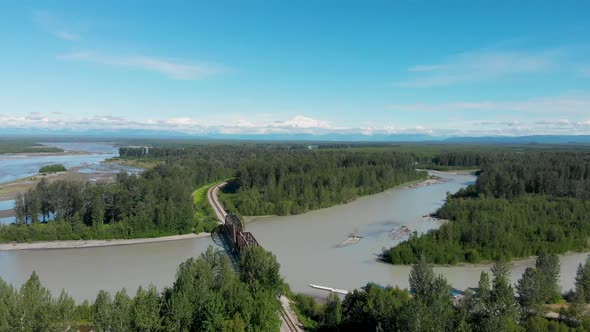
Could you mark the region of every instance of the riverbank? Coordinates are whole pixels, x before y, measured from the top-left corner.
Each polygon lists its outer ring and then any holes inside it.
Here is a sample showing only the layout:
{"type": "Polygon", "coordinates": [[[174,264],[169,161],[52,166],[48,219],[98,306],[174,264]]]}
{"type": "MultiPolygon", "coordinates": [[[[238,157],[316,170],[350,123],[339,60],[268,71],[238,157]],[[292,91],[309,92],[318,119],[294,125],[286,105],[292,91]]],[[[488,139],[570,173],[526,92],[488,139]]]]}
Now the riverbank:
{"type": "Polygon", "coordinates": [[[428,171],[434,173],[450,175],[475,175],[481,170],[479,169],[470,169],[458,170],[448,171],[430,170],[426,169],[423,171],[428,171]]]}
{"type": "Polygon", "coordinates": [[[80,151],[65,151],[61,151],[51,152],[29,152],[7,153],[0,153],[0,160],[4,159],[13,158],[26,158],[44,156],[60,156],[83,155],[88,155],[90,152],[80,151]]]}
{"type": "Polygon", "coordinates": [[[0,210],[0,218],[14,217],[15,215],[15,211],[13,209],[9,209],[7,210],[0,210]]]}
{"type": "Polygon", "coordinates": [[[126,158],[118,157],[114,157],[105,160],[100,163],[106,165],[113,165],[129,167],[136,168],[144,169],[145,170],[153,168],[165,162],[162,160],[145,160],[135,159],[127,157],[126,158]]]}
{"type": "Polygon", "coordinates": [[[443,183],[447,181],[443,179],[438,177],[430,177],[425,180],[415,183],[403,186],[403,189],[413,189],[428,186],[443,183]]]}
{"type": "MultiPolygon", "coordinates": [[[[322,208],[314,210],[309,210],[300,214],[304,214],[309,212],[332,208],[332,207],[345,205],[358,200],[358,199],[375,195],[378,195],[390,191],[400,189],[414,189],[428,186],[437,184],[441,184],[446,182],[446,180],[442,178],[429,176],[425,179],[414,180],[403,183],[387,189],[381,192],[376,193],[368,195],[360,196],[352,200],[333,205],[329,207],[322,208]]],[[[278,215],[260,215],[258,216],[242,216],[244,223],[248,223],[262,218],[279,217],[278,215]]]]}
{"type": "MultiPolygon", "coordinates": [[[[433,266],[438,267],[457,267],[480,268],[491,268],[495,262],[493,261],[483,261],[479,263],[473,263],[461,262],[453,265],[447,264],[433,264],[433,266]]],[[[534,264],[538,256],[529,256],[525,257],[519,257],[511,259],[508,263],[514,266],[530,264],[534,264]]],[[[561,259],[589,253],[590,251],[568,251],[564,253],[557,253],[557,256],[561,259]]]]}
{"type": "Polygon", "coordinates": [[[29,250],[54,249],[72,249],[85,248],[129,245],[151,243],[172,241],[192,239],[210,236],[210,233],[191,233],[189,234],[177,235],[152,238],[124,239],[102,240],[76,240],[54,241],[23,243],[0,243],[0,251],[29,250]]]}
{"type": "Polygon", "coordinates": [[[39,174],[0,184],[0,201],[15,199],[19,194],[23,194],[28,190],[34,187],[41,179],[45,179],[49,181],[61,180],[84,181],[107,182],[115,181],[116,173],[107,173],[93,172],[83,173],[78,171],[86,167],[83,165],[79,167],[74,167],[64,172],[53,173],[49,174],[39,174]]]}

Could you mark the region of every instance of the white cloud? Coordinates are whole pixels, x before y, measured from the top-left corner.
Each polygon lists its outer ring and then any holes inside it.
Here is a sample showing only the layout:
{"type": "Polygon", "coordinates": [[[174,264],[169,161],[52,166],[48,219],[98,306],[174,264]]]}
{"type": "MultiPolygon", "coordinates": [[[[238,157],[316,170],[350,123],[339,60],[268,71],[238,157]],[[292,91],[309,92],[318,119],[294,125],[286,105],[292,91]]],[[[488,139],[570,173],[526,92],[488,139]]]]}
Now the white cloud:
{"type": "Polygon", "coordinates": [[[356,127],[349,127],[339,126],[327,121],[299,115],[289,119],[280,121],[271,121],[227,120],[221,123],[211,123],[188,117],[161,119],[134,120],[119,116],[101,115],[86,117],[78,117],[66,114],[56,114],[52,112],[47,114],[35,112],[23,115],[0,115],[0,128],[5,129],[18,128],[85,131],[90,130],[150,130],[167,131],[200,135],[259,135],[282,134],[300,134],[321,135],[332,134],[373,136],[403,134],[425,134],[435,136],[464,136],[505,135],[509,136],[539,134],[561,134],[565,135],[584,134],[590,134],[590,118],[577,119],[558,117],[554,114],[549,114],[544,118],[537,120],[518,121],[509,119],[501,119],[455,123],[453,127],[445,127],[446,123],[436,127],[431,127],[426,125],[400,126],[390,123],[379,125],[356,127]]]}
{"type": "Polygon", "coordinates": [[[57,38],[69,41],[76,41],[80,39],[79,34],[75,33],[68,28],[56,14],[46,11],[34,11],[32,17],[34,22],[42,28],[52,34],[57,38]]]}
{"type": "Polygon", "coordinates": [[[272,127],[281,128],[313,128],[330,129],[334,128],[329,122],[315,119],[299,115],[292,119],[285,121],[278,121],[271,124],[272,127]]]}
{"type": "Polygon", "coordinates": [[[523,124],[521,123],[523,122],[515,120],[507,121],[502,121],[495,120],[491,121],[488,121],[474,122],[473,125],[480,126],[497,126],[495,127],[502,126],[515,127],[519,127],[523,124]]]}
{"type": "Polygon", "coordinates": [[[141,69],[158,72],[172,78],[177,79],[186,80],[201,79],[211,75],[220,73],[225,71],[222,67],[200,64],[190,64],[172,60],[154,57],[140,55],[136,56],[129,56],[111,55],[94,52],[75,52],[59,56],[60,59],[70,61],[82,61],[101,64],[141,69]]]}
{"type": "Polygon", "coordinates": [[[408,68],[408,72],[412,73],[410,78],[395,83],[396,86],[408,88],[425,88],[450,85],[462,82],[466,82],[495,79],[504,76],[521,73],[530,73],[546,71],[554,66],[555,56],[555,52],[549,51],[535,53],[492,51],[484,51],[486,52],[463,53],[451,58],[444,62],[435,64],[418,65],[408,68]]]}
{"type": "Polygon", "coordinates": [[[586,94],[565,94],[565,95],[517,101],[486,101],[468,102],[460,101],[454,102],[432,103],[391,104],[386,108],[395,111],[420,112],[479,111],[506,111],[530,113],[553,113],[557,114],[568,113],[590,114],[590,95],[586,94]]]}

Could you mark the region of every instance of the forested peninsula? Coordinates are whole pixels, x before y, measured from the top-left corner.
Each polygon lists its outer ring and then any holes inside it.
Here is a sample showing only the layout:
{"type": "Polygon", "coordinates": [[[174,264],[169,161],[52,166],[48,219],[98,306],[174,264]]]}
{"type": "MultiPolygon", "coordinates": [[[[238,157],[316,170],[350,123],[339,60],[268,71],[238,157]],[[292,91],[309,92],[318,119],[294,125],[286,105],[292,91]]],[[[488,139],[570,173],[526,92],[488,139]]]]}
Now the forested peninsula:
{"type": "Polygon", "coordinates": [[[17,223],[0,227],[0,242],[23,242],[36,241],[146,238],[209,231],[215,226],[211,209],[193,200],[190,194],[207,185],[233,178],[221,198],[229,211],[245,215],[275,214],[280,215],[296,214],[350,201],[360,196],[376,193],[406,182],[426,178],[426,172],[415,170],[415,155],[398,152],[357,152],[341,150],[312,151],[300,146],[286,148],[279,145],[242,146],[236,145],[204,145],[189,147],[120,148],[120,157],[156,163],[154,167],[146,170],[139,175],[118,174],[114,183],[100,184],[64,180],[48,181],[42,180],[36,187],[17,197],[15,207],[17,223]]]}
{"type": "Polygon", "coordinates": [[[412,264],[422,254],[435,264],[455,264],[461,262],[475,263],[497,259],[508,259],[526,257],[544,252],[557,253],[586,250],[590,236],[590,156],[588,152],[535,151],[531,152],[516,152],[500,154],[483,162],[477,183],[448,197],[446,204],[437,211],[438,216],[451,221],[439,228],[421,236],[415,236],[383,253],[384,260],[394,264],[412,264]]]}

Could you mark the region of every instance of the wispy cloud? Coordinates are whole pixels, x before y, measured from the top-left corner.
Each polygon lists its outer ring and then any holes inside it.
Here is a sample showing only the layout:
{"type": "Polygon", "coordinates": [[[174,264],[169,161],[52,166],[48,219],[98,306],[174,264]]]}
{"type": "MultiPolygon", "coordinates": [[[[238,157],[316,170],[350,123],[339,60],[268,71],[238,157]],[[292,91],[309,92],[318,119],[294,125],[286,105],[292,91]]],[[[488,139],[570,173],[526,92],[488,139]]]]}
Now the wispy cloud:
{"type": "Polygon", "coordinates": [[[34,11],[32,15],[33,21],[43,29],[54,35],[56,37],[63,40],[72,41],[76,41],[80,39],[80,35],[70,30],[62,20],[55,14],[51,12],[45,11],[34,11]]]}
{"type": "Polygon", "coordinates": [[[472,102],[460,101],[454,102],[432,103],[390,104],[386,108],[393,111],[416,112],[442,112],[465,111],[505,111],[546,114],[562,114],[567,113],[590,114],[590,94],[568,94],[557,96],[524,100],[502,101],[478,101],[472,102]]]}
{"type": "Polygon", "coordinates": [[[75,52],[59,56],[60,59],[70,61],[80,61],[117,66],[154,71],[175,79],[184,80],[188,80],[201,79],[214,74],[218,74],[226,71],[222,67],[204,64],[191,64],[174,60],[140,55],[131,56],[113,55],[94,52],[75,52]]]}
{"type": "Polygon", "coordinates": [[[555,51],[548,51],[537,53],[531,53],[503,51],[482,51],[484,52],[465,53],[452,57],[443,62],[434,64],[424,64],[418,65],[408,68],[411,77],[395,83],[396,86],[407,88],[425,88],[450,85],[465,82],[495,79],[504,76],[521,73],[532,73],[546,71],[554,66],[555,51]]]}
{"type": "Polygon", "coordinates": [[[298,134],[325,135],[334,134],[362,136],[368,138],[383,135],[408,134],[426,134],[434,136],[464,136],[505,135],[509,136],[539,134],[564,134],[568,135],[581,134],[590,134],[590,118],[575,120],[550,116],[542,120],[519,121],[509,120],[491,120],[466,122],[454,128],[442,127],[431,127],[424,125],[417,125],[409,127],[398,126],[390,123],[379,126],[350,127],[340,126],[331,122],[300,115],[295,116],[287,120],[269,121],[252,121],[240,119],[228,120],[221,123],[209,123],[190,117],[183,117],[163,119],[134,120],[119,116],[101,115],[86,117],[78,117],[70,115],[45,114],[36,112],[23,115],[0,115],[0,128],[33,128],[57,130],[73,130],[77,131],[94,130],[150,130],[167,131],[200,135],[262,135],[283,134],[294,135],[298,134]]]}

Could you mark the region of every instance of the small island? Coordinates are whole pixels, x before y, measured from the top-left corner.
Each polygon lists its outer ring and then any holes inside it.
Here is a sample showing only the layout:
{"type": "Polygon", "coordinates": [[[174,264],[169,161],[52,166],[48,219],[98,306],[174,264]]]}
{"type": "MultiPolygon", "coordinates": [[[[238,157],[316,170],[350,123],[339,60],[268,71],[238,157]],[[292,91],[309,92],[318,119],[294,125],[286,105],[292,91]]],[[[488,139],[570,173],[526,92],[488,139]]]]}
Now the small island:
{"type": "Polygon", "coordinates": [[[67,170],[64,165],[60,164],[54,164],[50,165],[46,165],[39,169],[39,173],[52,173],[63,172],[67,171],[67,170]]]}

